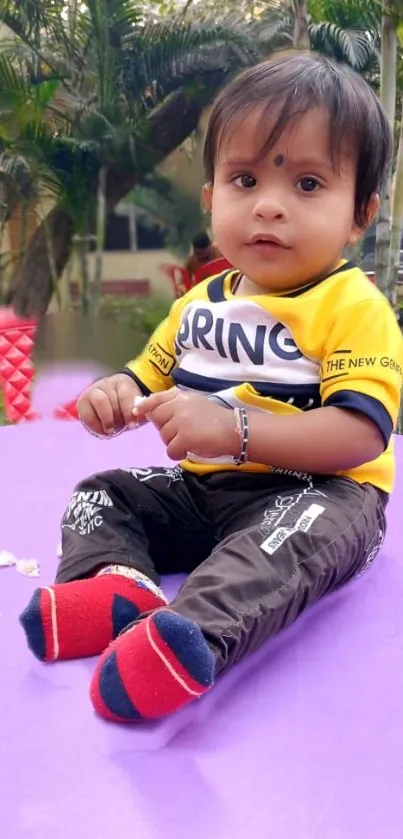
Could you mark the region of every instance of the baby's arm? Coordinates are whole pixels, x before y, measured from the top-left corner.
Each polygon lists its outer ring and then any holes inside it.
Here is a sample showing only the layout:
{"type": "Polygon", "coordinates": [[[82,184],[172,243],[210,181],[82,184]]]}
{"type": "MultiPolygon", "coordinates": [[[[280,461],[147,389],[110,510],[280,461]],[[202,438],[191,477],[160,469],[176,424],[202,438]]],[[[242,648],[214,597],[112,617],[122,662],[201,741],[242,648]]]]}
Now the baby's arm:
{"type": "Polygon", "coordinates": [[[248,460],[259,463],[267,463],[274,467],[301,472],[332,474],[339,471],[350,469],[377,458],[385,448],[383,436],[373,421],[367,417],[356,412],[335,407],[325,407],[289,416],[271,415],[266,416],[261,413],[249,412],[249,433],[248,460]]]}
{"type": "Polygon", "coordinates": [[[353,468],[377,458],[387,446],[398,416],[402,378],[402,336],[393,312],[383,299],[373,299],[354,306],[333,328],[328,338],[321,373],[321,389],[322,407],[310,411],[283,416],[250,412],[248,460],[300,472],[332,473],[353,468]]]}

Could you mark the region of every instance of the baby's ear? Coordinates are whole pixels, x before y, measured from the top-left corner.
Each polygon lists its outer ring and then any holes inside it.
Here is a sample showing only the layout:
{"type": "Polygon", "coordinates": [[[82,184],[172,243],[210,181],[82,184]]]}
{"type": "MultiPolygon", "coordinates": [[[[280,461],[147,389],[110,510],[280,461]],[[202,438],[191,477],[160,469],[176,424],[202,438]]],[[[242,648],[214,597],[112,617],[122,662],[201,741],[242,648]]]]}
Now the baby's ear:
{"type": "Polygon", "coordinates": [[[379,211],[380,205],[380,197],[378,193],[372,195],[367,208],[367,219],[365,227],[369,227],[372,223],[376,217],[379,211]]]}
{"type": "Polygon", "coordinates": [[[211,213],[212,206],[213,188],[213,184],[210,182],[207,183],[202,186],[202,202],[204,209],[211,213]]]}
{"type": "Polygon", "coordinates": [[[354,221],[348,241],[348,244],[354,245],[359,241],[364,234],[366,230],[372,223],[376,217],[379,211],[380,201],[379,193],[374,193],[371,197],[366,208],[365,217],[362,223],[358,224],[354,219],[354,221]]]}
{"type": "Polygon", "coordinates": [[[376,218],[378,214],[380,206],[380,197],[378,193],[374,193],[369,200],[365,212],[365,219],[362,226],[362,234],[371,225],[376,218]]]}

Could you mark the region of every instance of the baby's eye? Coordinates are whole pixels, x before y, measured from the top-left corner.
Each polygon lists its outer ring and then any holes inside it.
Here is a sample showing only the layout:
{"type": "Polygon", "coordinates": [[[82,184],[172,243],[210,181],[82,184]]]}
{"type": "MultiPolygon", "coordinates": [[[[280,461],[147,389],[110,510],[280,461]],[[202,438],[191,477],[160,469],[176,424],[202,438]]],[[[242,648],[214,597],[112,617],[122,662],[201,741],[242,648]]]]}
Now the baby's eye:
{"type": "Polygon", "coordinates": [[[244,173],[234,178],[233,182],[236,186],[244,188],[250,188],[255,186],[257,182],[255,177],[246,173],[244,173]]]}
{"type": "Polygon", "coordinates": [[[322,186],[317,179],[313,177],[304,177],[299,180],[298,184],[298,188],[304,192],[313,192],[322,186]]]}

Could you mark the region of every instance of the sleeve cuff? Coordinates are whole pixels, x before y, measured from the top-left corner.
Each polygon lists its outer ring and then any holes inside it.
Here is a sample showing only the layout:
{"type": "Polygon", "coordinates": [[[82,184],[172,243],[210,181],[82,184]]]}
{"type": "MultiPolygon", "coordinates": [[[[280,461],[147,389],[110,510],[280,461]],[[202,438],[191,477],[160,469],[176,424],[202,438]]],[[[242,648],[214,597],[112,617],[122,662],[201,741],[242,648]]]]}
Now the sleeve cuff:
{"type": "Polygon", "coordinates": [[[383,437],[386,449],[393,431],[393,422],[388,412],[383,404],[377,399],[368,395],[351,390],[340,390],[329,397],[323,404],[323,406],[330,406],[353,410],[365,415],[376,425],[383,437]]]}
{"type": "Polygon", "coordinates": [[[151,393],[151,391],[129,368],[126,367],[118,372],[128,375],[137,385],[144,396],[149,396],[151,393]]]}

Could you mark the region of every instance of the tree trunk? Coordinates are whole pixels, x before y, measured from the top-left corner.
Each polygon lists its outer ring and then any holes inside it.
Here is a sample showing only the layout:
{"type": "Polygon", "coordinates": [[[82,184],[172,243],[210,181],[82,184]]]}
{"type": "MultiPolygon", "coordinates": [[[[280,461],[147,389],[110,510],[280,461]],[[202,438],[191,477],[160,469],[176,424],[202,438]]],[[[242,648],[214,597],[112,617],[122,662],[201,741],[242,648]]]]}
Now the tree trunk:
{"type": "MultiPolygon", "coordinates": [[[[151,113],[148,124],[147,146],[136,146],[136,153],[142,175],[151,170],[179,146],[196,128],[205,103],[188,94],[185,90],[179,90],[170,96],[164,104],[151,113]]],[[[20,316],[39,316],[46,313],[54,290],[54,286],[43,221],[36,231],[16,275],[7,301],[20,316]]],[[[73,221],[62,205],[57,205],[49,213],[46,219],[57,276],[61,276],[69,258],[74,230],[73,221]]],[[[111,168],[108,173],[106,193],[106,208],[109,213],[135,185],[138,179],[138,172],[123,170],[117,166],[111,168]]]]}
{"type": "Polygon", "coordinates": [[[44,222],[44,228],[46,240],[48,257],[49,265],[51,273],[51,277],[53,290],[57,298],[59,310],[61,310],[62,306],[62,302],[60,294],[60,290],[58,284],[58,276],[53,251],[53,243],[50,237],[48,229],[48,217],[45,217],[44,222]]]}
{"type": "Polygon", "coordinates": [[[52,250],[55,269],[59,277],[63,271],[69,256],[74,229],[71,217],[62,206],[58,205],[51,210],[46,218],[46,226],[43,221],[36,230],[7,297],[7,303],[13,306],[14,310],[21,316],[38,316],[46,312],[54,290],[52,267],[49,260],[49,246],[47,240],[47,235],[52,243],[52,250]]]}
{"type": "MultiPolygon", "coordinates": [[[[382,17],[381,46],[381,74],[380,97],[386,111],[392,130],[394,130],[396,99],[397,51],[397,32],[396,21],[391,15],[384,13],[382,17]]],[[[392,180],[392,167],[391,165],[386,184],[382,195],[376,231],[375,271],[376,283],[382,292],[389,297],[388,279],[389,251],[391,228],[391,202],[392,180]]],[[[384,0],[383,7],[386,13],[391,5],[390,0],[384,0]]]]}
{"type": "Polygon", "coordinates": [[[83,315],[85,316],[90,313],[90,277],[89,262],[90,244],[92,240],[91,236],[89,234],[89,227],[86,223],[82,236],[74,237],[77,241],[81,270],[80,299],[80,308],[83,315]]]}
{"type": "Polygon", "coordinates": [[[307,0],[293,0],[292,4],[293,12],[293,45],[305,49],[310,49],[310,44],[308,20],[307,0]]]}
{"type": "Polygon", "coordinates": [[[106,210],[106,176],[107,172],[105,167],[102,167],[99,172],[98,183],[97,209],[96,226],[96,243],[95,260],[94,275],[90,291],[90,306],[91,314],[97,315],[102,288],[103,274],[103,262],[105,238],[106,210]]]}
{"type": "Polygon", "coordinates": [[[386,295],[394,307],[397,301],[397,284],[399,269],[400,257],[401,239],[403,227],[403,112],[402,115],[401,128],[394,184],[393,206],[388,269],[386,295]]]}

